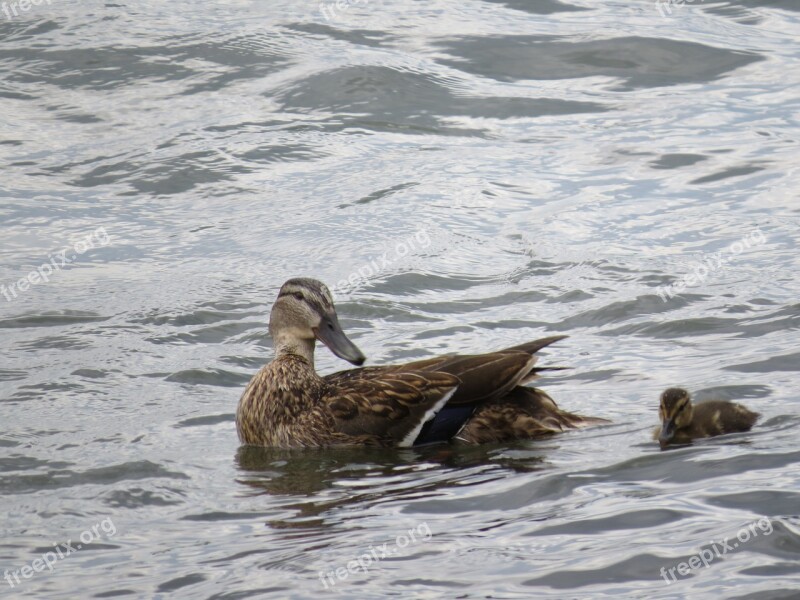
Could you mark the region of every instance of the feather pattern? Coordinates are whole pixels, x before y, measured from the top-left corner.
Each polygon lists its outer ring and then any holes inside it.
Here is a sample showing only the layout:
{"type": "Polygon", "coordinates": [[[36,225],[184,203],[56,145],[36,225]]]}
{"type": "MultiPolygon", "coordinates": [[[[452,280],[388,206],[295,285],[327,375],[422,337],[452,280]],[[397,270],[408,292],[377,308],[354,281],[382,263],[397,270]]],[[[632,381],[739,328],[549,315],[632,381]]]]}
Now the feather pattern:
{"type": "Polygon", "coordinates": [[[404,446],[456,440],[466,444],[536,438],[604,420],[587,418],[562,411],[544,391],[521,386],[538,376],[536,352],[566,336],[547,337],[493,353],[469,355],[447,355],[403,364],[351,369],[320,377],[313,367],[314,338],[321,340],[338,355],[360,365],[364,357],[339,327],[330,293],[322,283],[309,279],[295,279],[285,282],[270,316],[270,331],[276,343],[276,358],[255,374],[240,399],[236,417],[238,435],[244,444],[283,447],[347,445],[404,446]]]}

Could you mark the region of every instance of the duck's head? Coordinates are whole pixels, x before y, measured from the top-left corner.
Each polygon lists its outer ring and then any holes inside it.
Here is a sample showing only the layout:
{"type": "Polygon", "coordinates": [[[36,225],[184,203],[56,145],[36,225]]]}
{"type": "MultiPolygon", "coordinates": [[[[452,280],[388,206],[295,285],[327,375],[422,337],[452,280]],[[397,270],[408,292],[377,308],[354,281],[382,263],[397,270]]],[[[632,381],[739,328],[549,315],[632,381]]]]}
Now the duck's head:
{"type": "Polygon", "coordinates": [[[659,435],[659,441],[662,446],[668,444],[673,438],[677,430],[690,425],[693,417],[693,408],[690,396],[686,390],[679,388],[669,388],[662,393],[660,399],[659,416],[662,422],[662,428],[659,435]]]}
{"type": "Polygon", "coordinates": [[[313,361],[313,350],[315,339],[319,339],[337,356],[356,365],[362,365],[366,358],[355,344],[347,337],[340,326],[331,293],[323,283],[309,278],[293,278],[284,283],[272,308],[270,317],[269,330],[277,349],[289,348],[302,353],[302,349],[309,349],[313,361]]]}

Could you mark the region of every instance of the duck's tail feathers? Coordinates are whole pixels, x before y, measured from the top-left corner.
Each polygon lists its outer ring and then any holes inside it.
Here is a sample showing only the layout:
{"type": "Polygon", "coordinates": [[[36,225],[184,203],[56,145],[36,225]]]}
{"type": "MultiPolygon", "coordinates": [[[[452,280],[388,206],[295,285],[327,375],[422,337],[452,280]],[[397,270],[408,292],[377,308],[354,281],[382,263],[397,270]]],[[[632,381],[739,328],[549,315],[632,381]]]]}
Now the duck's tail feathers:
{"type": "Polygon", "coordinates": [[[556,336],[552,336],[531,341],[515,346],[503,349],[501,352],[512,351],[525,352],[532,355],[544,348],[556,342],[564,339],[570,336],[566,335],[560,335],[556,336]]]}
{"type": "Polygon", "coordinates": [[[532,368],[530,372],[520,381],[519,385],[526,385],[540,378],[539,374],[544,371],[559,371],[571,369],[573,367],[554,366],[556,367],[536,367],[532,368]]]}

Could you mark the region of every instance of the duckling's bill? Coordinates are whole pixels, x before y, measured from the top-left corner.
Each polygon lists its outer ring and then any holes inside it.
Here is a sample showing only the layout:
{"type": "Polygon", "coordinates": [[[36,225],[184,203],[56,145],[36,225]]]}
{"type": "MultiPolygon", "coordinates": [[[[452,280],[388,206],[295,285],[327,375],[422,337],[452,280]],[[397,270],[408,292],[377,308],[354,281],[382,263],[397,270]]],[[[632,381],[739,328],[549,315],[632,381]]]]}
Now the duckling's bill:
{"type": "Polygon", "coordinates": [[[676,423],[674,417],[664,422],[661,430],[658,437],[658,441],[662,447],[668,444],[673,439],[676,429],[676,423]]]}

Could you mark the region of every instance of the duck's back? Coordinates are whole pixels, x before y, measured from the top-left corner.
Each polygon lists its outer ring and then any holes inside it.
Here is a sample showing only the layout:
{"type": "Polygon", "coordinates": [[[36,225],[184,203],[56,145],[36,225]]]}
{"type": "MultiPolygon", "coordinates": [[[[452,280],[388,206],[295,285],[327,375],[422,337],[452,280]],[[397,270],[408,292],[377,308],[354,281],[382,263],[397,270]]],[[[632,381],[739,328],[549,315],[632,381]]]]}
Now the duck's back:
{"type": "Polygon", "coordinates": [[[694,413],[692,423],[693,437],[709,437],[728,433],[749,431],[760,415],[751,411],[742,405],[722,400],[711,400],[698,403],[694,406],[694,413]]]}

